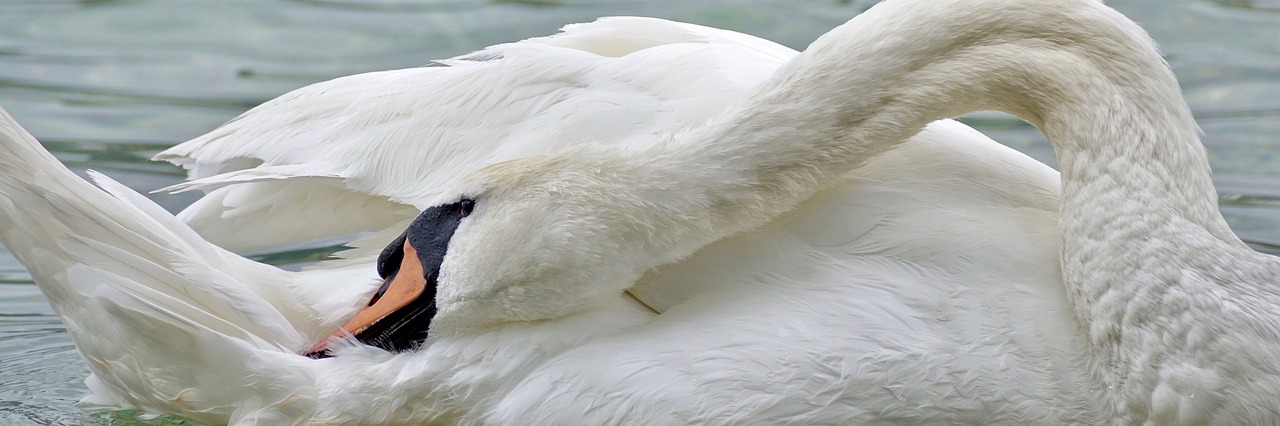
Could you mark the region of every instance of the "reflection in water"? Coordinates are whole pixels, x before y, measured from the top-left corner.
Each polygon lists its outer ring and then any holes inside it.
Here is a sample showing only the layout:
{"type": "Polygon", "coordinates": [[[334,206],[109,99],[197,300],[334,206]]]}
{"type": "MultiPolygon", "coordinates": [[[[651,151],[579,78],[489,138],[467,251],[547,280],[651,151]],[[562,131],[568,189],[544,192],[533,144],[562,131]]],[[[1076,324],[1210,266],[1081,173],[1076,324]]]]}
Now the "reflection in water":
{"type": "MultiPolygon", "coordinates": [[[[297,87],[337,76],[373,70],[411,67],[497,43],[550,33],[564,24],[609,15],[647,15],[694,22],[751,33],[798,48],[874,3],[870,0],[627,1],[613,0],[491,1],[475,0],[309,0],[244,2],[231,9],[214,0],[180,2],[28,0],[0,4],[0,103],[73,169],[98,169],[143,192],[175,183],[184,175],[179,169],[145,160],[161,149],[204,132],[259,103],[297,87]]],[[[1280,33],[1280,3],[1273,0],[1115,0],[1108,3],[1142,23],[1162,45],[1203,128],[1220,189],[1222,208],[1235,230],[1262,250],[1280,251],[1280,33]]],[[[15,258],[0,250],[0,424],[89,424],[180,423],[174,419],[152,419],[132,413],[77,406],[87,369],[58,320],[15,258]]],[[[965,119],[998,140],[1052,164],[1052,152],[1036,129],[1003,114],[978,113],[965,119]]],[[[326,257],[335,247],[322,246],[260,254],[258,260],[295,267],[326,257]]],[[[153,195],[162,206],[175,211],[193,200],[193,195],[153,195]]]]}

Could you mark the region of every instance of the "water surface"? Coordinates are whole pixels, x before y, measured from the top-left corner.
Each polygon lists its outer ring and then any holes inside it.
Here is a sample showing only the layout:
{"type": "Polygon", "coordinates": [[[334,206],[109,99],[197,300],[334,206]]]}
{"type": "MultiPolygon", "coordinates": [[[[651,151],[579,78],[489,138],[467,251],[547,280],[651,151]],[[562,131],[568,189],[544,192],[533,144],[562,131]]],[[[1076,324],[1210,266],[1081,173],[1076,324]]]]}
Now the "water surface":
{"type": "MultiPolygon", "coordinates": [[[[551,33],[562,25],[608,15],[647,15],[716,26],[758,35],[800,49],[822,33],[867,8],[873,1],[805,0],[502,1],[454,0],[98,1],[12,0],[0,2],[0,103],[74,170],[97,169],[142,192],[177,182],[184,176],[179,169],[145,160],[155,152],[209,130],[246,109],[296,87],[351,73],[416,66],[492,44],[551,33]]],[[[1263,246],[1280,246],[1280,46],[1280,0],[1115,0],[1107,2],[1141,23],[1163,47],[1202,126],[1227,217],[1240,235],[1263,246]]],[[[177,419],[146,420],[131,413],[75,404],[86,391],[81,380],[88,374],[64,329],[20,264],[6,251],[0,250],[0,424],[82,424],[179,423],[177,419]]],[[[984,113],[966,119],[998,140],[1052,164],[1052,152],[1037,131],[1004,115],[984,113]]],[[[285,264],[309,259],[313,252],[275,253],[266,260],[285,264]]],[[[163,206],[175,211],[191,201],[191,196],[153,196],[163,206]]]]}

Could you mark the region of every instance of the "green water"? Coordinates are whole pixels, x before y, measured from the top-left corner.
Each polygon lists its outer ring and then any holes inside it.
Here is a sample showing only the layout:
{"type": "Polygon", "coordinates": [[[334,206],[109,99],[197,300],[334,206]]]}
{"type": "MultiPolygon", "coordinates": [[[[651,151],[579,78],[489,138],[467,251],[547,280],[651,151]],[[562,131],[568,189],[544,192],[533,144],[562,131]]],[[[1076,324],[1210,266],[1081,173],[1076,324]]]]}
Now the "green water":
{"type": "MultiPolygon", "coordinates": [[[[0,0],[0,103],[73,169],[98,169],[143,192],[180,181],[181,170],[145,160],[159,150],[209,130],[251,106],[302,85],[356,72],[413,66],[496,43],[550,33],[562,25],[608,15],[647,15],[717,26],[769,38],[799,49],[825,31],[867,8],[873,1],[805,0],[628,1],[316,0],[276,1],[114,1],[0,0]]],[[[1280,0],[1113,0],[1108,3],[1145,25],[1165,51],[1202,126],[1227,216],[1238,233],[1261,246],[1280,246],[1280,0]]],[[[173,419],[146,420],[135,414],[77,405],[87,370],[62,326],[19,263],[0,249],[0,424],[179,424],[173,419]]],[[[1038,132],[1026,125],[999,114],[977,114],[966,119],[998,140],[1051,164],[1053,154],[1038,132]]],[[[314,253],[273,253],[267,260],[283,264],[307,259],[314,253]]],[[[156,200],[173,211],[193,198],[159,195],[156,200]]]]}

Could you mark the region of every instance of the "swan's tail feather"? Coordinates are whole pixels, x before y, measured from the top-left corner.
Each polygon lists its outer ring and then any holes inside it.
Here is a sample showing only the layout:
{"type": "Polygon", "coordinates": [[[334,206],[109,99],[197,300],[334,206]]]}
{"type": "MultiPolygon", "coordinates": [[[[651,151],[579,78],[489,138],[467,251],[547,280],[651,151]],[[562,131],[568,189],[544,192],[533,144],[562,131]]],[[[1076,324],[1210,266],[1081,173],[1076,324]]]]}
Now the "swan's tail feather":
{"type": "Polygon", "coordinates": [[[119,248],[96,240],[69,235],[58,244],[75,263],[69,272],[81,272],[80,267],[110,281],[109,287],[131,297],[141,305],[170,320],[176,326],[216,333],[255,343],[256,347],[289,351],[304,344],[303,340],[282,315],[228,276],[207,266],[178,260],[169,265],[158,264],[119,248]],[[110,272],[119,269],[118,265],[130,265],[127,275],[110,272]]]}
{"type": "MultiPolygon", "coordinates": [[[[13,243],[10,249],[33,269],[36,275],[58,280],[58,274],[73,265],[84,265],[126,274],[131,280],[218,317],[233,318],[251,315],[253,321],[269,321],[276,324],[289,324],[273,304],[252,288],[254,279],[287,281],[284,272],[272,276],[273,268],[254,263],[216,248],[154,203],[103,175],[90,172],[103,189],[95,188],[64,167],[6,113],[0,110],[0,162],[5,168],[0,177],[0,211],[7,223],[0,235],[13,243]],[[245,269],[258,276],[245,276],[245,269]]],[[[280,328],[264,332],[268,340],[295,340],[296,330],[280,328]]],[[[51,287],[48,282],[40,282],[43,287],[51,287]]],[[[90,283],[74,283],[81,287],[90,283]]]]}
{"type": "MultiPolygon", "coordinates": [[[[191,227],[139,193],[97,172],[89,171],[90,177],[104,190],[127,204],[141,214],[149,217],[175,237],[174,244],[181,244],[183,253],[199,253],[191,256],[173,255],[170,266],[190,277],[197,274],[205,278],[195,280],[217,288],[220,294],[229,295],[242,294],[246,284],[257,294],[267,298],[274,307],[287,314],[286,318],[309,342],[330,335],[333,331],[323,325],[340,323],[358,307],[351,303],[376,288],[377,280],[368,264],[371,258],[376,258],[376,251],[355,261],[340,264],[331,262],[324,263],[327,274],[312,270],[307,274],[295,274],[245,259],[206,240],[191,227]],[[288,289],[290,294],[277,294],[283,289],[288,289]]],[[[261,324],[267,318],[257,318],[254,323],[261,324]]],[[[270,320],[279,321],[274,315],[270,320]]]]}
{"type": "Polygon", "coordinates": [[[288,355],[310,343],[304,323],[317,317],[287,295],[277,294],[291,285],[289,273],[244,259],[209,244],[162,208],[104,175],[92,174],[102,189],[93,186],[67,169],[0,108],[0,238],[27,267],[64,322],[96,377],[87,380],[97,395],[91,400],[144,408],[173,406],[171,398],[185,398],[196,407],[213,408],[221,396],[210,394],[203,384],[225,382],[229,390],[253,368],[252,357],[236,363],[220,357],[218,348],[288,355]],[[180,383],[201,383],[204,394],[183,387],[180,383]],[[274,286],[262,285],[274,279],[274,286]]]}

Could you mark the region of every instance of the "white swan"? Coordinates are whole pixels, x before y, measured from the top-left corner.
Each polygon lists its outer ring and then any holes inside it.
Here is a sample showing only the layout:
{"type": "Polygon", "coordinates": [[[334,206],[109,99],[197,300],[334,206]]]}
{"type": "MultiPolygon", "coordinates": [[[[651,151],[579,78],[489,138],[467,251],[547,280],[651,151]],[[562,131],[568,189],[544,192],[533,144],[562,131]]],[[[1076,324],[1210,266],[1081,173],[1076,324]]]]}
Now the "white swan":
{"type": "MultiPolygon", "coordinates": [[[[459,420],[497,418],[507,395],[545,395],[532,381],[579,371],[579,359],[617,375],[618,344],[640,345],[625,364],[642,369],[650,362],[701,369],[698,385],[742,389],[725,371],[766,373],[759,361],[809,354],[821,357],[820,381],[805,385],[839,390],[839,352],[850,346],[883,359],[882,370],[904,373],[881,348],[898,348],[903,357],[946,357],[962,351],[975,367],[989,360],[1034,369],[1055,350],[1021,343],[1023,350],[972,352],[973,324],[1016,325],[1001,340],[1036,342],[1056,326],[1030,321],[1052,311],[1068,321],[1055,260],[1056,172],[957,123],[943,121],[854,174],[850,183],[827,191],[773,224],[704,249],[690,259],[652,271],[632,291],[666,313],[649,337],[591,339],[587,332],[610,333],[618,321],[644,321],[646,310],[582,315],[555,328],[545,323],[535,334],[518,327],[503,337],[435,346],[448,359],[428,364],[449,386],[426,388],[436,395],[468,395],[467,399],[399,395],[377,379],[400,377],[397,360],[353,376],[330,360],[319,363],[290,355],[356,309],[354,301],[373,289],[371,260],[355,254],[353,268],[289,273],[254,264],[209,246],[167,215],[117,185],[107,183],[122,199],[107,198],[65,172],[11,122],[3,135],[7,159],[26,159],[3,175],[6,199],[23,199],[20,209],[5,211],[5,222],[19,224],[0,236],[29,263],[95,373],[90,401],[181,415],[206,422],[252,423],[276,419],[380,422],[406,402],[404,422],[456,415],[459,420]],[[135,254],[121,261],[55,244],[62,235],[79,235],[135,254]],[[997,268],[968,255],[973,252],[1004,260],[997,268]],[[705,337],[734,337],[703,342],[690,324],[703,328],[705,337]],[[726,365],[734,352],[751,364],[726,365]],[[741,315],[774,319],[741,324],[741,315]],[[664,348],[666,361],[651,356],[653,348],[664,348]],[[368,389],[347,380],[369,377],[368,389]],[[735,305],[752,308],[731,316],[735,305]],[[929,333],[948,338],[915,339],[929,333]],[[573,346],[576,354],[554,356],[573,346]],[[970,290],[967,282],[990,283],[970,290]]],[[[345,182],[379,182],[398,175],[422,180],[429,197],[447,189],[461,174],[432,164],[470,170],[503,158],[540,153],[580,140],[573,130],[609,123],[600,140],[634,146],[717,117],[795,53],[744,35],[651,19],[615,18],[570,27],[558,36],[492,48],[441,67],[351,77],[305,88],[264,105],[216,131],[164,154],[206,176],[194,185],[225,185],[182,216],[219,218],[192,224],[216,233],[221,220],[261,240],[222,238],[229,246],[274,245],[398,221],[396,209],[415,211],[367,194],[345,182]],[[479,108],[520,128],[518,139],[425,140],[420,159],[405,154],[385,162],[367,161],[372,154],[349,155],[356,148],[405,153],[388,134],[465,135],[495,127],[419,114],[402,121],[378,121],[380,106],[432,102],[447,109],[479,108]],[[560,100],[567,108],[504,112],[508,93],[532,100],[557,94],[556,87],[583,87],[560,100]],[[493,103],[444,102],[438,89],[462,86],[493,103]],[[575,64],[564,56],[584,61],[558,75],[579,78],[550,86],[533,71],[575,64]],[[362,222],[344,222],[313,213],[345,209],[362,222]],[[260,168],[209,175],[261,162],[260,168]],[[576,124],[522,126],[523,121],[576,124]],[[279,147],[289,134],[306,136],[279,147]],[[624,96],[630,103],[605,102],[613,96],[624,96]]],[[[628,420],[663,412],[689,393],[671,386],[695,387],[689,378],[653,376],[621,388],[603,376],[595,386],[612,387],[616,402],[644,402],[628,420]]],[[[1042,401],[1059,394],[1043,377],[997,377],[1023,384],[1003,391],[1015,411],[978,410],[989,418],[1042,418],[1053,413],[1042,401]]],[[[724,403],[711,418],[812,419],[812,400],[794,396],[756,401],[755,411],[724,403]]],[[[603,408],[590,416],[604,422],[617,412],[603,408]]],[[[837,410],[826,417],[855,419],[837,410]]],[[[571,411],[540,410],[545,417],[571,411]]],[[[863,381],[879,388],[875,375],[863,381]]],[[[599,375],[582,368],[583,378],[599,375]]]]}
{"type": "MultiPolygon", "coordinates": [[[[689,422],[1120,423],[1275,422],[1277,295],[1270,288],[1280,264],[1243,248],[1219,217],[1194,124],[1165,65],[1138,27],[1095,1],[890,1],[833,31],[771,78],[756,95],[720,119],[652,147],[623,150],[592,145],[484,170],[450,193],[431,211],[457,225],[439,262],[438,298],[427,346],[394,356],[368,347],[339,347],[335,358],[311,361],[283,350],[298,340],[286,329],[248,329],[245,314],[279,326],[272,305],[207,265],[237,259],[210,247],[153,206],[128,207],[135,195],[109,183],[114,200],[74,179],[12,123],[2,129],[4,239],[32,269],[75,334],[80,329],[138,339],[157,332],[149,351],[85,355],[108,387],[130,382],[109,374],[161,370],[169,379],[128,397],[136,405],[217,421],[416,422],[689,422]],[[931,119],[989,105],[1015,112],[1046,130],[1063,164],[1062,283],[1055,283],[1053,217],[1044,207],[1054,199],[1042,169],[1019,166],[1024,158],[982,145],[953,147],[924,138],[898,145],[931,119]],[[621,294],[638,279],[651,291],[690,286],[656,317],[621,294]],[[776,217],[817,192],[811,203],[849,200],[852,214],[805,235],[803,218],[830,213],[809,204],[776,217]],[[169,290],[202,306],[165,305],[151,289],[185,281],[220,297],[169,290]],[[691,254],[701,246],[777,218],[759,230],[718,242],[681,263],[642,278],[647,269],[691,254]],[[900,181],[859,183],[818,193],[864,162],[855,175],[904,178],[900,181]],[[935,206],[942,222],[902,221],[920,210],[899,207],[935,206]],[[697,263],[721,266],[721,277],[679,274],[697,263]],[[913,162],[933,171],[877,170],[881,162],[913,162]],[[991,187],[944,180],[951,166],[991,187]],[[105,323],[77,321],[78,309],[100,312],[105,323]],[[912,199],[875,204],[877,195],[896,192],[912,199]],[[975,192],[942,197],[930,191],[961,188],[975,192]],[[799,252],[772,249],[804,239],[799,252]],[[1001,157],[997,166],[965,150],[1001,157]],[[197,365],[148,364],[136,358],[197,365]]],[[[410,240],[439,229],[413,227],[410,240]]]]}

